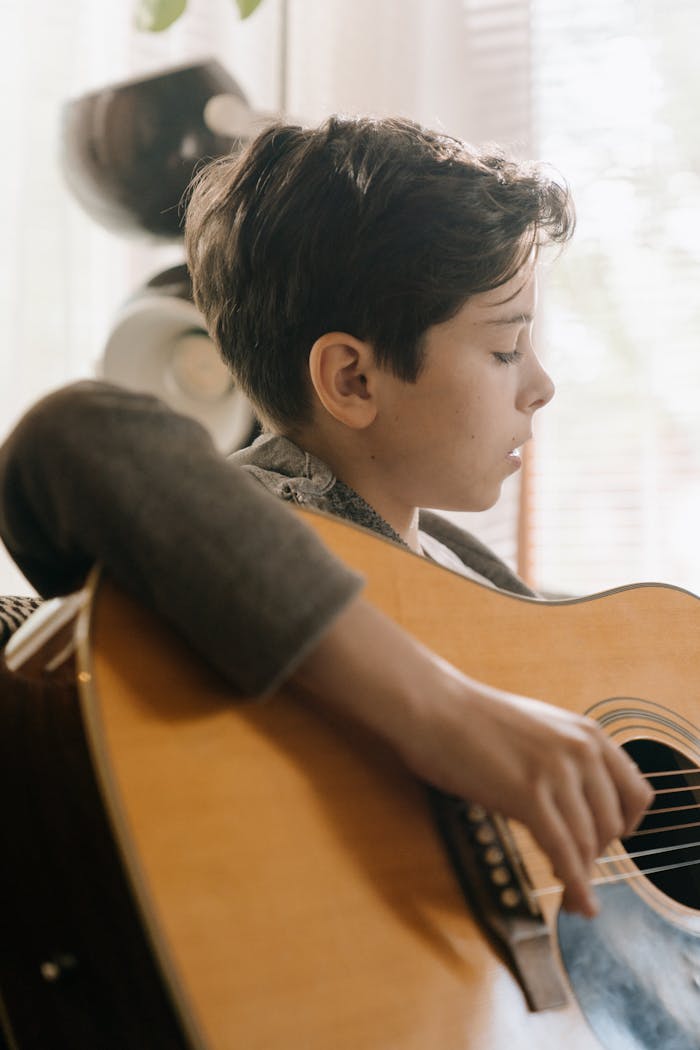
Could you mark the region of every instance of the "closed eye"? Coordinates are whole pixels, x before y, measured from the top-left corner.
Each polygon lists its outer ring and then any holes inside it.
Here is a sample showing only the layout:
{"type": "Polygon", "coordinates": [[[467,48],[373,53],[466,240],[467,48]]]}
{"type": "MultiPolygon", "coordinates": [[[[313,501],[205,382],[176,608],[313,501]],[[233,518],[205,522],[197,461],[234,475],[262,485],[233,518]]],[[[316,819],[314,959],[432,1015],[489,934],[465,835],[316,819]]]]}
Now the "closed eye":
{"type": "Polygon", "coordinates": [[[516,349],[512,351],[508,352],[494,352],[493,355],[501,364],[513,364],[520,360],[523,356],[523,352],[516,349]]]}

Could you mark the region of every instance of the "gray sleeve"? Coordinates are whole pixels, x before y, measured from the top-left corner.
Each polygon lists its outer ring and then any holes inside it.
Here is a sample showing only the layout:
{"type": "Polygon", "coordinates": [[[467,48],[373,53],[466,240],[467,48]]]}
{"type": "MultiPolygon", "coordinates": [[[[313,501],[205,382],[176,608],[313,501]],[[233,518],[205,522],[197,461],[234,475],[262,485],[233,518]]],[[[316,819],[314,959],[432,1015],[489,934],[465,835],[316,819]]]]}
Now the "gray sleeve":
{"type": "Polygon", "coordinates": [[[216,451],[206,431],[196,422],[175,414],[155,398],[129,393],[106,384],[85,382],[68,387],[45,398],[25,416],[0,450],[0,535],[22,571],[41,594],[47,597],[78,589],[94,561],[100,561],[120,584],[173,624],[202,656],[222,672],[240,695],[262,695],[284,679],[361,587],[363,581],[332,556],[304,523],[216,451]]]}

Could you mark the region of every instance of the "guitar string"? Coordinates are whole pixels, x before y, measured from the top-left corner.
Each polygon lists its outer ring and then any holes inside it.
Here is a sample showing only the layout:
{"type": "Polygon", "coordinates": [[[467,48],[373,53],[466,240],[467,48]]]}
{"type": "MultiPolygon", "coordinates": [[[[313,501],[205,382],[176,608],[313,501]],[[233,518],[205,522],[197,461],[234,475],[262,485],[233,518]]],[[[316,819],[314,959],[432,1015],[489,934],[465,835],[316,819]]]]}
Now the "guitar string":
{"type": "MultiPolygon", "coordinates": [[[[595,859],[593,863],[596,866],[650,855],[669,853],[673,851],[699,849],[700,841],[695,841],[637,851],[628,851],[622,854],[604,855],[595,859]]],[[[532,857],[542,856],[542,851],[534,848],[526,848],[520,851],[520,856],[526,862],[532,857]]],[[[692,825],[679,825],[678,829],[684,829],[693,826],[698,827],[700,823],[692,825]]]]}
{"type": "MultiPolygon", "coordinates": [[[[624,860],[682,849],[691,849],[700,847],[700,842],[693,842],[597,858],[594,862],[595,867],[624,860]]],[[[700,864],[700,857],[694,860],[678,862],[671,865],[612,876],[602,876],[592,881],[593,886],[654,873],[700,864]]],[[[625,838],[632,839],[639,835],[658,834],[700,827],[700,821],[696,821],[662,827],[643,829],[634,832],[625,838]]],[[[647,816],[693,810],[700,810],[700,804],[695,803],[682,806],[657,808],[648,811],[647,816]]],[[[690,768],[641,774],[645,778],[666,777],[677,775],[700,774],[700,769],[690,768]]],[[[655,796],[687,790],[694,790],[700,786],[684,784],[680,787],[656,789],[655,796]]],[[[560,885],[533,892],[535,896],[562,891],[560,885]]],[[[520,852],[523,860],[536,854],[542,854],[540,850],[526,849],[520,852]]]]}
{"type": "Polygon", "coordinates": [[[655,772],[640,773],[642,777],[648,779],[656,777],[664,777],[682,774],[691,774],[700,775],[700,768],[694,767],[690,768],[655,772]]]}
{"type": "Polygon", "coordinates": [[[600,857],[595,860],[595,865],[599,865],[608,864],[630,858],[635,858],[647,856],[654,854],[662,854],[676,850],[695,849],[700,848],[700,842],[693,842],[689,843],[680,843],[675,845],[658,847],[650,849],[624,853],[620,854],[606,855],[600,857]]]}
{"type": "MultiPolygon", "coordinates": [[[[643,856],[653,853],[660,853],[669,852],[674,850],[700,848],[700,841],[695,841],[654,848],[649,850],[628,851],[624,854],[609,856],[603,856],[594,860],[595,864],[604,863],[643,856]]],[[[627,836],[621,837],[625,840],[629,841],[638,837],[651,834],[662,834],[674,831],[684,831],[700,827],[700,821],[694,821],[685,823],[642,829],[634,832],[627,836]]],[[[530,846],[523,848],[519,851],[522,858],[526,860],[534,856],[540,856],[543,852],[539,848],[530,846]]],[[[651,811],[651,815],[658,812],[667,812],[660,810],[651,811]]]]}
{"type": "Polygon", "coordinates": [[[666,814],[684,811],[695,810],[700,810],[700,803],[693,803],[684,805],[651,809],[647,811],[646,816],[654,816],[658,814],[666,814]]]}
{"type": "MultiPolygon", "coordinates": [[[[689,821],[684,823],[646,828],[636,830],[629,835],[620,837],[630,840],[640,836],[655,834],[663,834],[674,831],[680,831],[700,827],[700,821],[689,821]]],[[[700,804],[692,804],[687,806],[660,808],[647,811],[646,817],[654,816],[658,814],[666,814],[684,811],[700,810],[700,804]]],[[[541,850],[527,847],[520,852],[524,858],[538,854],[541,850]]],[[[700,843],[688,843],[684,844],[689,848],[700,843]]],[[[627,854],[631,857],[635,854],[627,854]]]]}
{"type": "MultiPolygon", "coordinates": [[[[661,866],[644,870],[640,869],[636,871],[603,876],[591,880],[592,886],[599,886],[622,881],[628,881],[632,879],[647,875],[700,864],[700,858],[683,862],[673,865],[661,866]]],[[[529,891],[533,897],[538,897],[561,892],[563,888],[560,884],[536,890],[529,891]]]]}
{"type": "Polygon", "coordinates": [[[640,836],[652,834],[660,834],[672,831],[682,830],[700,827],[700,821],[689,822],[656,828],[648,828],[635,831],[629,836],[625,836],[628,838],[634,838],[640,836]]]}
{"type": "MultiPolygon", "coordinates": [[[[650,834],[660,834],[675,831],[682,831],[700,827],[700,821],[657,828],[645,829],[635,832],[631,835],[626,837],[627,840],[650,834]]],[[[542,850],[538,848],[527,847],[519,851],[523,859],[535,856],[542,856],[542,850]]],[[[687,843],[683,844],[689,848],[700,845],[700,843],[687,843]]],[[[626,856],[631,856],[642,855],[641,853],[627,853],[626,856]]],[[[668,848],[678,848],[676,847],[660,847],[661,850],[668,848]]]]}

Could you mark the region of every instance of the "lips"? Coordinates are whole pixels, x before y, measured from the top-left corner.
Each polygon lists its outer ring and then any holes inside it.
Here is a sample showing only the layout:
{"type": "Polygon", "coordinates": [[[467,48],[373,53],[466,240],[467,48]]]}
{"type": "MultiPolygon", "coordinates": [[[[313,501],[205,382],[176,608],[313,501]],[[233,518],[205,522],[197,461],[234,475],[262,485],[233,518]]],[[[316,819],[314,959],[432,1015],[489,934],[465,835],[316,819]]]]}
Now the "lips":
{"type": "Polygon", "coordinates": [[[508,456],[517,456],[519,459],[522,455],[523,446],[528,443],[532,438],[532,434],[528,434],[521,442],[516,445],[514,445],[508,453],[508,456]]]}

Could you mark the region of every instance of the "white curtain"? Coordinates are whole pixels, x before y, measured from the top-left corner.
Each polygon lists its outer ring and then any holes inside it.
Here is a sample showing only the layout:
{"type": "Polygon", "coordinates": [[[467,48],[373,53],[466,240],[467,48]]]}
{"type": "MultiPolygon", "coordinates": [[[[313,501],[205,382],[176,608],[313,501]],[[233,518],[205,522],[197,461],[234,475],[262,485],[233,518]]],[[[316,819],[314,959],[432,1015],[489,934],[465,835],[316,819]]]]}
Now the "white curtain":
{"type": "Polygon", "coordinates": [[[4,337],[1,348],[0,437],[35,397],[72,377],[89,374],[102,345],[115,309],[142,278],[181,255],[178,248],[161,248],[123,239],[98,227],[71,199],[63,182],[58,162],[61,110],[64,100],[103,85],[146,75],[166,67],[215,54],[243,80],[252,69],[260,73],[253,84],[257,105],[274,106],[277,90],[275,79],[277,42],[274,0],[269,0],[256,20],[239,24],[228,0],[192,0],[191,13],[167,33],[150,35],[134,32],[129,3],[96,4],[88,0],[25,0],[0,4],[0,31],[4,45],[0,73],[3,102],[1,130],[4,152],[0,175],[4,211],[0,308],[4,337]]]}
{"type": "MultiPolygon", "coordinates": [[[[57,159],[62,100],[103,85],[151,73],[163,67],[213,55],[235,76],[256,108],[273,111],[283,104],[289,117],[316,123],[332,112],[401,114],[471,139],[505,138],[520,85],[500,94],[501,116],[490,117],[471,73],[476,67],[473,41],[494,30],[489,18],[474,17],[460,0],[304,0],[265,0],[251,19],[239,21],[232,0],[190,0],[186,14],[165,34],[146,35],[133,30],[129,3],[95,4],[93,0],[25,0],[0,3],[0,29],[4,44],[0,75],[3,103],[1,132],[6,151],[0,176],[5,215],[0,288],[0,320],[5,337],[0,347],[0,438],[27,407],[47,390],[92,373],[118,306],[143,279],[181,258],[178,246],[164,248],[123,239],[98,227],[71,199],[63,183],[57,159]]],[[[484,534],[513,559],[515,554],[513,519],[517,504],[517,486],[512,486],[511,498],[495,516],[478,522],[484,534]]],[[[29,589],[5,560],[0,565],[0,591],[29,589]]]]}
{"type": "MultiPolygon", "coordinates": [[[[0,439],[28,406],[48,391],[71,380],[92,375],[117,309],[144,279],[183,258],[180,248],[124,239],[99,227],[73,200],[65,187],[59,164],[61,110],[64,100],[104,85],[148,75],[167,67],[212,56],[222,61],[261,108],[274,108],[278,97],[278,0],[267,0],[255,18],[239,23],[230,0],[192,0],[187,16],[163,35],[135,32],[130,2],[96,3],[91,0],[21,0],[0,0],[0,36],[2,40],[0,134],[3,145],[0,186],[3,209],[3,239],[0,261],[0,439]]],[[[1,551],[0,592],[26,593],[31,590],[1,551]]]]}

